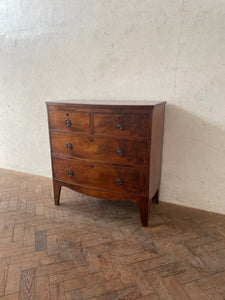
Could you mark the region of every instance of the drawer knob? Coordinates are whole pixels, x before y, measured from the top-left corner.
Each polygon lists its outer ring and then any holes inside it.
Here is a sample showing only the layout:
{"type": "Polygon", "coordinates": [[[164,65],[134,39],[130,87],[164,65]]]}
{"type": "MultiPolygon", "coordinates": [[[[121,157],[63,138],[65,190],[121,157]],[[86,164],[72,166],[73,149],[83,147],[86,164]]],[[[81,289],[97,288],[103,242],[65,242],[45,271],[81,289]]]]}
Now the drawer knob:
{"type": "Polygon", "coordinates": [[[119,185],[123,184],[123,180],[121,178],[117,177],[116,176],[115,182],[118,186],[119,185]]]}
{"type": "Polygon", "coordinates": [[[72,176],[73,175],[73,171],[69,169],[67,172],[69,176],[72,176]]]}
{"type": "Polygon", "coordinates": [[[116,154],[120,156],[123,156],[123,150],[121,148],[117,148],[116,150],[116,154]]]}
{"type": "Polygon", "coordinates": [[[71,125],[71,121],[68,119],[65,120],[65,125],[68,127],[72,126],[71,125]]]}
{"type": "Polygon", "coordinates": [[[91,141],[89,142],[93,142],[94,139],[92,138],[88,139],[91,141]]]}
{"type": "Polygon", "coordinates": [[[72,150],[73,146],[71,143],[67,143],[66,147],[67,147],[68,150],[72,150]]]}
{"type": "Polygon", "coordinates": [[[122,130],[123,128],[123,124],[121,122],[117,122],[115,126],[118,130],[122,130]]]}

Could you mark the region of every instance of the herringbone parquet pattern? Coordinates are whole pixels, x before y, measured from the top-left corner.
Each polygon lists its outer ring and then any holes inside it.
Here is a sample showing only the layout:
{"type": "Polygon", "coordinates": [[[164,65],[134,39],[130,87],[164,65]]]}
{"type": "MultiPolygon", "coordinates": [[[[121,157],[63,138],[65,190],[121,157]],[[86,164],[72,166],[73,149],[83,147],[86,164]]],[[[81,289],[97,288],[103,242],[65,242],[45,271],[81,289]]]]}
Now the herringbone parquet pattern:
{"type": "Polygon", "coordinates": [[[62,188],[61,205],[57,207],[53,205],[52,184],[51,179],[0,169],[0,300],[24,299],[95,300],[103,300],[136,299],[140,300],[173,299],[183,300],[190,299],[225,299],[225,216],[186,208],[164,203],[152,206],[150,222],[150,228],[141,227],[138,209],[135,203],[128,201],[119,201],[99,200],[80,195],[72,191],[62,188]]]}

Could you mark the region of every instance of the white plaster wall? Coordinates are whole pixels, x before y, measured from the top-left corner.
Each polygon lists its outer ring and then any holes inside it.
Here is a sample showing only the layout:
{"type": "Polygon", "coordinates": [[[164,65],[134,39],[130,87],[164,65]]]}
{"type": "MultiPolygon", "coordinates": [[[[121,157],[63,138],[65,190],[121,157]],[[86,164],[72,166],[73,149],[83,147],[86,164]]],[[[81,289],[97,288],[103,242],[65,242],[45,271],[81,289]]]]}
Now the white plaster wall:
{"type": "Polygon", "coordinates": [[[0,167],[47,176],[51,176],[47,120],[44,100],[81,99],[162,100],[167,100],[162,178],[161,200],[218,212],[225,213],[225,40],[225,0],[219,0],[87,0],[83,1],[79,0],[0,0],[0,167]]]}

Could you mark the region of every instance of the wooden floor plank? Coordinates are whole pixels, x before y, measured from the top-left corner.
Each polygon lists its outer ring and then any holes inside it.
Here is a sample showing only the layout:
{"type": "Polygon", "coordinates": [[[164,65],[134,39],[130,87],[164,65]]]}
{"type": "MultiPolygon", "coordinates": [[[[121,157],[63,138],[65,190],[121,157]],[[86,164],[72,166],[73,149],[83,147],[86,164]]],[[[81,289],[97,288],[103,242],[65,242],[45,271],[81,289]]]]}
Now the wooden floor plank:
{"type": "Polygon", "coordinates": [[[17,293],[20,291],[20,277],[21,269],[20,265],[9,265],[7,280],[5,294],[6,295],[17,293]]]}
{"type": "Polygon", "coordinates": [[[63,283],[57,283],[55,284],[51,284],[50,286],[51,300],[66,300],[64,285],[63,283]]]}
{"type": "Polygon", "coordinates": [[[9,263],[9,259],[7,258],[2,258],[4,259],[0,259],[0,296],[4,296],[5,292],[6,285],[8,272],[9,263]]]}
{"type": "Polygon", "coordinates": [[[22,241],[24,240],[24,223],[20,223],[22,224],[15,224],[14,228],[13,241],[13,242],[22,241]]]}
{"type": "Polygon", "coordinates": [[[83,300],[82,294],[81,294],[80,290],[76,290],[74,291],[70,291],[66,293],[66,300],[83,300]]]}
{"type": "Polygon", "coordinates": [[[52,183],[51,179],[23,173],[0,169],[0,300],[23,300],[27,299],[54,300],[162,300],[202,300],[225,300],[225,216],[166,203],[161,203],[152,206],[150,226],[146,228],[142,227],[139,220],[139,213],[136,204],[130,201],[113,201],[88,197],[65,188],[61,189],[61,206],[54,206],[52,183]]]}
{"type": "Polygon", "coordinates": [[[127,269],[129,269],[135,281],[138,288],[143,296],[144,296],[155,293],[153,287],[151,283],[148,279],[145,274],[140,267],[139,264],[133,264],[127,269]]]}
{"type": "Polygon", "coordinates": [[[20,282],[20,294],[19,299],[22,300],[28,299],[30,300],[34,300],[35,298],[35,269],[29,269],[31,270],[27,270],[21,271],[20,282]]]}
{"type": "Polygon", "coordinates": [[[210,299],[205,292],[204,292],[197,286],[195,282],[191,282],[189,283],[185,285],[184,284],[184,288],[186,292],[192,300],[193,299],[204,300],[208,300],[210,299]]]}
{"type": "Polygon", "coordinates": [[[36,231],[35,234],[35,251],[41,251],[47,249],[46,233],[45,231],[36,231]]]}
{"type": "Polygon", "coordinates": [[[14,293],[16,294],[11,294],[6,296],[0,297],[1,300],[19,300],[19,293],[14,293]]]}
{"type": "Polygon", "coordinates": [[[38,300],[49,300],[50,298],[49,280],[49,276],[47,275],[43,275],[45,276],[37,277],[36,275],[35,282],[35,299],[38,300]]]}

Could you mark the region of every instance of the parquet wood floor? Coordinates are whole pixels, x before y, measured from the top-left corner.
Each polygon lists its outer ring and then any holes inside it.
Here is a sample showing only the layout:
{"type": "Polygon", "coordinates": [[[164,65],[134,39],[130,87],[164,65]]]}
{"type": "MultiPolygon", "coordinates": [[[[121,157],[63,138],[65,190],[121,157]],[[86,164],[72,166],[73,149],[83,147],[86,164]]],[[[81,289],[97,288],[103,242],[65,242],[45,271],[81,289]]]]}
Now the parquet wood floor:
{"type": "Polygon", "coordinates": [[[139,214],[136,204],[130,201],[119,201],[99,200],[83,196],[67,189],[62,189],[61,204],[58,208],[53,204],[52,181],[47,178],[6,170],[0,168],[0,300],[50,299],[69,300],[113,300],[134,299],[138,300],[205,299],[225,299],[225,216],[164,203],[152,206],[149,228],[142,227],[140,223],[139,214]]]}

